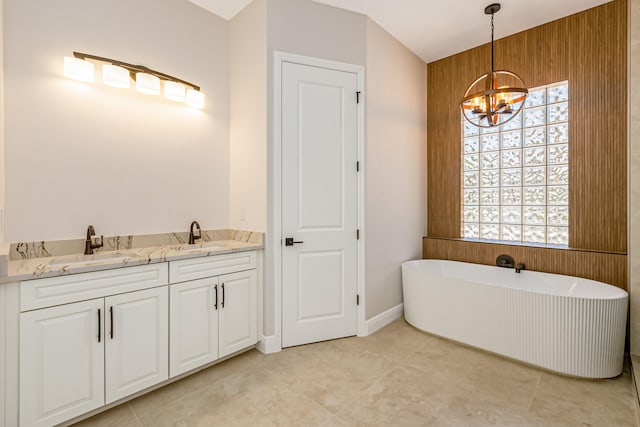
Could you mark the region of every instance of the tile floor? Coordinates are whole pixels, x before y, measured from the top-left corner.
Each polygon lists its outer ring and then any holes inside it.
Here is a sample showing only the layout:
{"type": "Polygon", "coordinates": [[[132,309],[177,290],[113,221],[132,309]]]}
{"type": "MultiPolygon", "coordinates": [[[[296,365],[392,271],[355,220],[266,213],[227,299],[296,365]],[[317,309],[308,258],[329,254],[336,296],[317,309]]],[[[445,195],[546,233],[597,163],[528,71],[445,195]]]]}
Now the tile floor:
{"type": "Polygon", "coordinates": [[[291,348],[272,355],[265,355],[253,350],[79,423],[77,426],[118,426],[129,427],[152,426],[245,426],[268,425],[291,426],[488,426],[638,426],[629,369],[618,378],[607,380],[579,380],[556,375],[423,333],[399,320],[369,337],[344,339],[291,348]]]}

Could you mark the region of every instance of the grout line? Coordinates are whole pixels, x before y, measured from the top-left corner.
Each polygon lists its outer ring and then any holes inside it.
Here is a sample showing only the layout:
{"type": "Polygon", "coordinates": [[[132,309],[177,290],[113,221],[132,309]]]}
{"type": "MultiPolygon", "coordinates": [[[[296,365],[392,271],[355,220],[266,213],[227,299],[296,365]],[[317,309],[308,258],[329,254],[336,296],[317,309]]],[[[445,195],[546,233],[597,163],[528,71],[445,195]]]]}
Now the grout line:
{"type": "Polygon", "coordinates": [[[322,411],[326,412],[329,416],[329,418],[335,417],[337,413],[334,413],[323,405],[313,399],[302,392],[299,391],[291,388],[286,387],[282,389],[286,392],[291,393],[292,393],[297,395],[303,399],[309,402],[314,406],[321,409],[322,411]]]}
{"type": "Polygon", "coordinates": [[[357,401],[364,397],[365,393],[370,389],[375,386],[381,381],[385,378],[389,376],[392,372],[399,368],[393,367],[380,376],[370,385],[363,390],[355,394],[353,398],[345,403],[343,406],[338,409],[334,415],[340,418],[345,421],[349,421],[338,415],[346,408],[352,406],[352,403],[357,401]]]}
{"type": "Polygon", "coordinates": [[[545,375],[544,372],[541,372],[538,380],[535,387],[528,405],[527,410],[527,414],[529,414],[534,400],[539,386],[543,376],[545,375]]]}
{"type": "Polygon", "coordinates": [[[132,412],[134,416],[134,418],[138,423],[140,427],[143,427],[143,424],[132,405],[131,406],[130,402],[127,402],[127,404],[132,412]]]}

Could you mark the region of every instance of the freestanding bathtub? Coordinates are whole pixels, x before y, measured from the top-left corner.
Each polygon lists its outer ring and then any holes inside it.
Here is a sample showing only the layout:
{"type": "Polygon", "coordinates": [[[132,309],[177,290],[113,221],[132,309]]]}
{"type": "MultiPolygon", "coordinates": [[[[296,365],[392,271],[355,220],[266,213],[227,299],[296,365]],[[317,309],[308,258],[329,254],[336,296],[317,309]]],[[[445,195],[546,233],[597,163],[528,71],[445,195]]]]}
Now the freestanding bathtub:
{"type": "Polygon", "coordinates": [[[418,260],[402,263],[405,320],[413,326],[424,331],[567,375],[591,378],[608,378],[622,373],[628,299],[628,294],[624,290],[596,281],[573,277],[525,270],[518,274],[512,269],[443,260],[418,260]]]}

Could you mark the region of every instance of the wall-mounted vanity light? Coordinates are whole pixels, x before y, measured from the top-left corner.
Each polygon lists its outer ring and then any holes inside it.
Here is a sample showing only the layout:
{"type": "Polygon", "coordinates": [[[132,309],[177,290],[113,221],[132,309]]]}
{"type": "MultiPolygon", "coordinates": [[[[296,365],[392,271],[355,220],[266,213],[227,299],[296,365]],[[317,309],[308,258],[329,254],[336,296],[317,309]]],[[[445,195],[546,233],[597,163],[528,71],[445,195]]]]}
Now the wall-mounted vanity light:
{"type": "Polygon", "coordinates": [[[103,83],[110,86],[121,88],[130,88],[131,80],[135,81],[135,88],[142,93],[153,95],[159,95],[161,91],[161,85],[164,86],[164,96],[168,99],[179,102],[186,102],[189,106],[202,109],[204,104],[205,95],[200,91],[200,87],[183,80],[148,68],[144,66],[131,64],[103,57],[73,51],[73,57],[64,57],[64,75],[72,79],[87,82],[94,82],[94,65],[91,61],[107,63],[102,66],[102,75],[103,83]]]}
{"type": "Polygon", "coordinates": [[[64,57],[64,76],[76,80],[87,82],[94,82],[94,65],[91,63],[78,58],[72,57],[64,57]]]}

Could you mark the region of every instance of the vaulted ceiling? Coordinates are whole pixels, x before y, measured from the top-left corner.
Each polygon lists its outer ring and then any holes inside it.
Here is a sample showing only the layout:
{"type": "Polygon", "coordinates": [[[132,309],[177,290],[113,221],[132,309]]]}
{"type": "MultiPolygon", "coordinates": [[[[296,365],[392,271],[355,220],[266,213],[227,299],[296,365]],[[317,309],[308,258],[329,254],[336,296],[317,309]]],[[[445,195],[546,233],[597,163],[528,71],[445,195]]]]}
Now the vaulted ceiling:
{"type": "MultiPolygon", "coordinates": [[[[361,13],[367,15],[426,62],[431,62],[485,43],[490,41],[490,17],[484,14],[484,8],[492,1],[464,0],[436,1],[429,0],[312,0],[317,2],[361,13]]],[[[504,37],[583,10],[608,2],[610,0],[501,0],[502,9],[495,16],[495,32],[496,38],[504,37]]],[[[226,19],[230,19],[252,1],[250,0],[188,0],[226,19]]]]}

